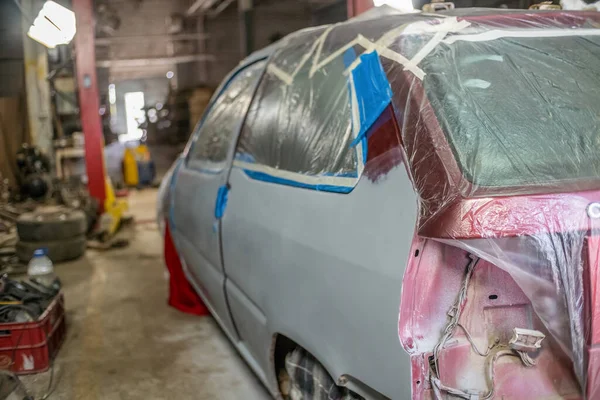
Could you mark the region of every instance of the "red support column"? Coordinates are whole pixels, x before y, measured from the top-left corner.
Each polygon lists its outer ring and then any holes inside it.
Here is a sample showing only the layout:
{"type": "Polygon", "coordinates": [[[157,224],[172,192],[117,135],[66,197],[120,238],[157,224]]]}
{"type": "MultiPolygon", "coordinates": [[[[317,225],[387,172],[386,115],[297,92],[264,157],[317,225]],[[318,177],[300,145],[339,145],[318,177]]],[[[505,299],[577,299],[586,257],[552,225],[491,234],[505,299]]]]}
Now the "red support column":
{"type": "Polygon", "coordinates": [[[373,0],[347,0],[348,18],[351,18],[360,14],[374,7],[373,0]]]}
{"type": "Polygon", "coordinates": [[[76,25],[77,31],[74,39],[76,60],[76,71],[78,87],[80,115],[85,141],[85,158],[88,181],[88,188],[91,196],[99,200],[101,212],[104,208],[104,202],[106,197],[105,182],[105,174],[103,150],[103,136],[101,120],[99,113],[99,95],[97,81],[95,51],[95,38],[92,0],[73,0],[72,5],[76,18],[76,25]]]}

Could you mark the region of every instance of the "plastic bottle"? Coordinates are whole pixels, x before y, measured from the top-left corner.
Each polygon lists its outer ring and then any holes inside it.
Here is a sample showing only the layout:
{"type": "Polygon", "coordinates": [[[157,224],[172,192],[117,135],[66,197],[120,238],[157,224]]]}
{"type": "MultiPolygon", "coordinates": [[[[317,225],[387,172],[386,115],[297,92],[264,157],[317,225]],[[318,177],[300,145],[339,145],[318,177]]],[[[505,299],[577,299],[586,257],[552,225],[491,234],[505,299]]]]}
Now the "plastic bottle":
{"type": "Polygon", "coordinates": [[[51,260],[47,255],[47,249],[39,249],[35,250],[32,258],[29,263],[27,272],[28,276],[31,280],[35,280],[39,283],[47,287],[51,287],[57,278],[54,272],[53,264],[51,260]]]}

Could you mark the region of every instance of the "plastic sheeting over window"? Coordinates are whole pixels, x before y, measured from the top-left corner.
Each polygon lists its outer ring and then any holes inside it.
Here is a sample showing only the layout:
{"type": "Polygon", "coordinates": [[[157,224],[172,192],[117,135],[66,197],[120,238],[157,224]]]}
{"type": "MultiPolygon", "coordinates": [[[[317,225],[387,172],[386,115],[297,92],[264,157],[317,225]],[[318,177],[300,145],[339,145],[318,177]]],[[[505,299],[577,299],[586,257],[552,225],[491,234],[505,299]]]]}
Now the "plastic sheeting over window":
{"type": "Polygon", "coordinates": [[[346,68],[342,54],[326,66],[311,75],[311,64],[301,62],[312,42],[307,38],[315,37],[317,31],[299,37],[275,55],[260,85],[255,99],[251,107],[239,141],[238,158],[277,169],[310,175],[346,175],[356,172],[356,151],[349,146],[353,139],[351,126],[350,95],[347,77],[343,73],[346,68]],[[280,71],[286,69],[289,73],[289,79],[280,71]]]}
{"type": "Polygon", "coordinates": [[[476,42],[458,40],[451,44],[442,44],[421,64],[428,77],[424,81],[425,88],[464,175],[473,183],[480,186],[501,187],[558,184],[562,181],[600,177],[600,119],[600,74],[591,66],[600,65],[600,36],[567,36],[543,38],[531,37],[500,38],[495,40],[476,42]]]}
{"type": "Polygon", "coordinates": [[[258,62],[241,71],[233,77],[223,90],[219,93],[213,102],[199,127],[200,131],[190,153],[190,163],[221,163],[225,161],[230,150],[238,129],[251,101],[254,90],[264,68],[265,62],[258,62]]]}
{"type": "MultiPolygon", "coordinates": [[[[600,342],[600,300],[593,277],[600,277],[599,253],[594,222],[600,216],[589,212],[600,199],[600,61],[600,15],[596,13],[533,12],[510,12],[494,15],[485,10],[457,11],[447,15],[398,15],[359,19],[343,24],[307,32],[287,38],[268,65],[266,74],[242,134],[238,157],[247,163],[263,164],[275,170],[292,171],[309,175],[343,174],[353,170],[354,165],[366,159],[352,153],[350,143],[358,136],[360,120],[356,99],[361,96],[351,78],[366,54],[377,54],[393,93],[392,102],[396,120],[400,128],[403,158],[420,198],[420,216],[417,228],[418,235],[465,249],[509,273],[529,300],[551,339],[570,357],[584,397],[600,398],[600,357],[592,348],[600,342]],[[349,51],[356,56],[348,63],[349,51]]],[[[397,141],[390,140],[389,159],[399,164],[397,141]]],[[[385,157],[378,142],[378,163],[385,157]]],[[[366,142],[359,150],[369,153],[366,142]]],[[[369,90],[369,84],[358,90],[369,90]]]]}

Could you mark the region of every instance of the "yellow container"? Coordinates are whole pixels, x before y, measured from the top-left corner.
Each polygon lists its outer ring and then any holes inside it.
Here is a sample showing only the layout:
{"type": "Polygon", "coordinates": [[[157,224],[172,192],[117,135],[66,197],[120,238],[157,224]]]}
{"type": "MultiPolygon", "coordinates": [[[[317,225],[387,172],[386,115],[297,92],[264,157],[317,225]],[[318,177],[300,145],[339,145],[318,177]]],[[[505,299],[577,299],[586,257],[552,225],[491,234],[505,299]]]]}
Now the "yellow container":
{"type": "Polygon", "coordinates": [[[138,166],[138,162],[147,162],[151,161],[151,156],[148,147],[145,145],[140,145],[134,148],[126,148],[123,160],[123,169],[124,181],[127,186],[138,186],[140,180],[138,166]]]}

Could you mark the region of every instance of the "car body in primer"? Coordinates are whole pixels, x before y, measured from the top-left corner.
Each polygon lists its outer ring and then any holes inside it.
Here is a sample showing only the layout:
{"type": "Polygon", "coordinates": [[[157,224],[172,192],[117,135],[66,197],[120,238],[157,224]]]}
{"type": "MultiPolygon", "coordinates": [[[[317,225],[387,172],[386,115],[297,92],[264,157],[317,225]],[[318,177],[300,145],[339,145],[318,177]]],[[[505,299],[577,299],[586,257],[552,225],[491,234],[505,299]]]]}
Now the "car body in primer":
{"type": "Polygon", "coordinates": [[[402,14],[378,9],[345,23],[300,31],[243,61],[216,92],[210,106],[161,190],[160,219],[166,219],[187,277],[243,357],[274,396],[279,396],[278,376],[283,343],[301,347],[318,359],[336,383],[367,398],[416,399],[452,398],[485,399],[600,398],[600,357],[595,346],[600,343],[599,240],[593,227],[600,214],[600,164],[598,154],[600,131],[600,14],[591,12],[544,12],[468,9],[436,14],[402,14]]]}

